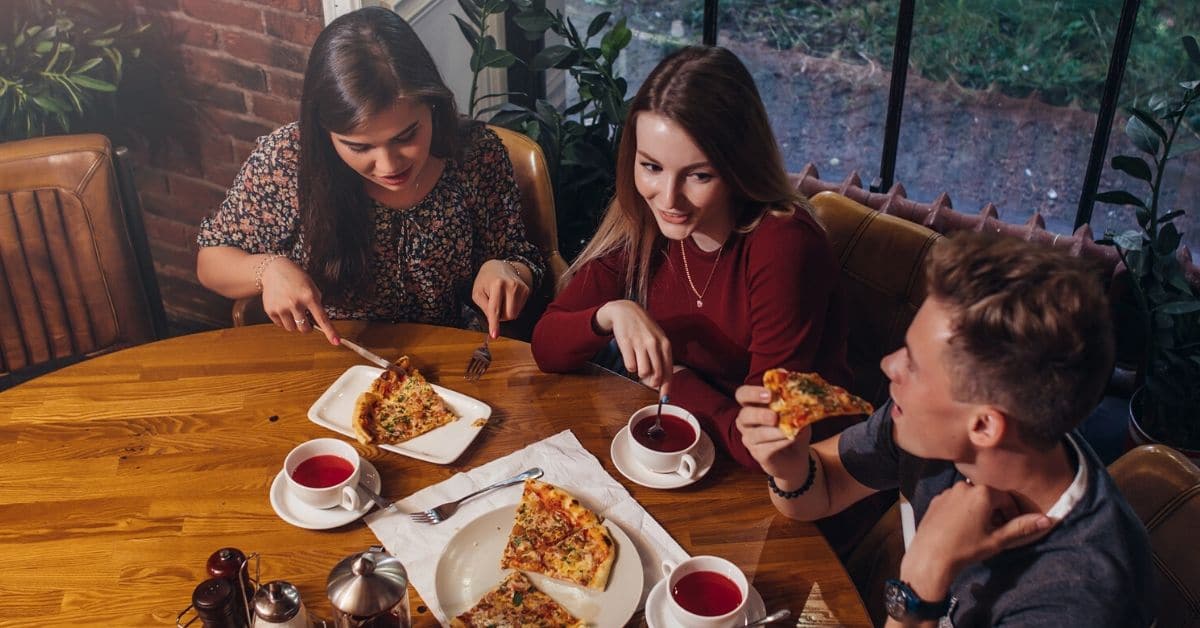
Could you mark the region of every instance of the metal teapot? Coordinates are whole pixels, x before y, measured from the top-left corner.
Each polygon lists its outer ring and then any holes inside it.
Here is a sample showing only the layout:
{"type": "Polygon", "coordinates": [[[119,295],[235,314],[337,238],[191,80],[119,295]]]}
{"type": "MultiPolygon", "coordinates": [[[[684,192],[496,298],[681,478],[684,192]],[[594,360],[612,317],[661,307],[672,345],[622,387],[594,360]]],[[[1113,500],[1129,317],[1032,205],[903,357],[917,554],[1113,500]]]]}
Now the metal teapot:
{"type": "Polygon", "coordinates": [[[334,611],[334,625],[338,628],[409,628],[411,624],[408,595],[408,579],[406,570],[400,561],[386,552],[382,547],[375,546],[364,552],[349,556],[338,563],[330,573],[327,583],[327,593],[334,611]]]}

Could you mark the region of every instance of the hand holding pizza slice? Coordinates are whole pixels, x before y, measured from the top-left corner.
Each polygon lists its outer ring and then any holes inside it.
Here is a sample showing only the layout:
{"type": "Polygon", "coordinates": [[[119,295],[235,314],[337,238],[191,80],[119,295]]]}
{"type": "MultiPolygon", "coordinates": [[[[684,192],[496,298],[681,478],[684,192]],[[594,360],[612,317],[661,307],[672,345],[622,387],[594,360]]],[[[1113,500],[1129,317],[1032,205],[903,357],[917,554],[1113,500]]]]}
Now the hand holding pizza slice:
{"type": "Polygon", "coordinates": [[[799,432],[810,425],[825,418],[836,416],[873,413],[874,409],[870,403],[850,393],[843,388],[829,383],[818,374],[795,372],[780,368],[765,371],[762,384],[772,393],[772,400],[768,407],[779,415],[779,427],[789,439],[794,439],[799,432]]]}

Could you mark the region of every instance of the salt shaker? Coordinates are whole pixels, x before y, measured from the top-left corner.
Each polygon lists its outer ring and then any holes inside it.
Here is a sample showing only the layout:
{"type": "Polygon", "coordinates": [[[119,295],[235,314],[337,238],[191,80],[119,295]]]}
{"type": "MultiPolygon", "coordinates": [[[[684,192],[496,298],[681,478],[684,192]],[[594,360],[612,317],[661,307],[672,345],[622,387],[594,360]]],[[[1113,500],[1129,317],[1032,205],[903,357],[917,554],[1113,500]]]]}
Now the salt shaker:
{"type": "Polygon", "coordinates": [[[407,587],[408,581],[406,570],[398,559],[383,551],[383,547],[373,547],[368,551],[351,555],[338,563],[331,572],[327,582],[327,593],[334,609],[334,623],[337,628],[409,628],[411,624],[407,587]]]}
{"type": "Polygon", "coordinates": [[[251,628],[308,628],[309,624],[307,612],[296,587],[285,581],[278,580],[269,582],[254,595],[252,604],[254,620],[251,628]]]}

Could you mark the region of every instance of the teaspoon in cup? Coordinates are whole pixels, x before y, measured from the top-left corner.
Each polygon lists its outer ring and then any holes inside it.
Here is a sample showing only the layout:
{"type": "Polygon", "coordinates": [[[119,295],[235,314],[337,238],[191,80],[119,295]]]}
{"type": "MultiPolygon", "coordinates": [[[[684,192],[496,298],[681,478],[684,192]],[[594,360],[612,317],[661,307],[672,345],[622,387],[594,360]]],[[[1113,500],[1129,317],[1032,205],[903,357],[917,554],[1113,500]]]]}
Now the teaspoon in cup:
{"type": "Polygon", "coordinates": [[[766,616],[745,624],[743,628],[749,628],[755,626],[760,626],[787,619],[791,614],[789,609],[781,609],[766,616]]]}

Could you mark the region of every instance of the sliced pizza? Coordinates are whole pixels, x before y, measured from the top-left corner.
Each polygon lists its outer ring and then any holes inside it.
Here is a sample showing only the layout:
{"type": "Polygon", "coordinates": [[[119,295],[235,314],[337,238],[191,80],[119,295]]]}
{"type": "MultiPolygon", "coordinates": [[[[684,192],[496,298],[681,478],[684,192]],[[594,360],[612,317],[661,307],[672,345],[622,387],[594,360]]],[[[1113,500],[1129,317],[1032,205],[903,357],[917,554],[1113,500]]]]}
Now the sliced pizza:
{"type": "Polygon", "coordinates": [[[806,427],[828,417],[859,414],[869,414],[875,410],[870,403],[850,393],[843,388],[829,383],[818,374],[794,372],[778,368],[766,371],[763,376],[763,385],[772,392],[772,400],[769,407],[779,415],[779,427],[788,438],[793,438],[806,427]]]}
{"type": "Polygon", "coordinates": [[[386,369],[357,400],[352,422],[357,440],[364,444],[393,444],[405,441],[458,419],[405,355],[394,363],[395,369],[386,369]]]}
{"type": "Polygon", "coordinates": [[[450,620],[450,628],[582,628],[586,624],[576,618],[547,594],[537,589],[521,571],[513,571],[495,588],[488,592],[472,608],[450,620]]]}
{"type": "Polygon", "coordinates": [[[601,518],[561,488],[533,479],[525,481],[524,492],[518,505],[512,529],[501,559],[501,568],[513,568],[536,573],[602,592],[606,587],[616,555],[616,547],[611,535],[603,525],[601,518]]]}

